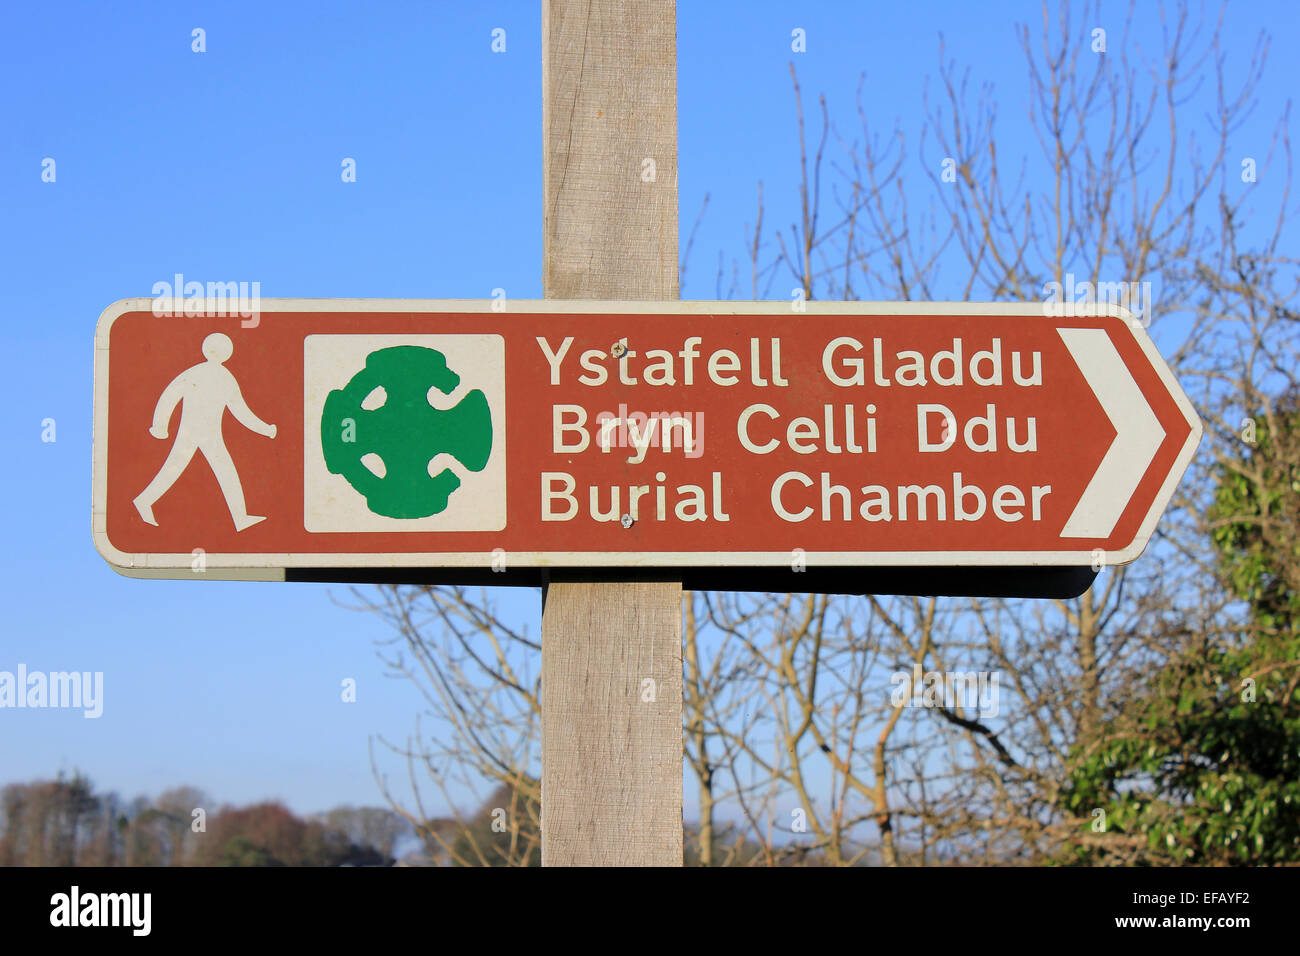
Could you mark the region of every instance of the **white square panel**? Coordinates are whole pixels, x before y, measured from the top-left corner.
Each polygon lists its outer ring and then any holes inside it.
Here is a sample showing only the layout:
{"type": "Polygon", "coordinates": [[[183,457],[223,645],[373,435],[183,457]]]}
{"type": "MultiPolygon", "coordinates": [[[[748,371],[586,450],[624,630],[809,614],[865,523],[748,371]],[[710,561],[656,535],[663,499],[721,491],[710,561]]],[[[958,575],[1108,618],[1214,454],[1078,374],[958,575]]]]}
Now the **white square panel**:
{"type": "Polygon", "coordinates": [[[501,531],[506,523],[504,338],[494,334],[315,334],[304,339],[304,525],[308,532],[378,532],[501,531]],[[493,438],[490,456],[483,470],[474,473],[457,463],[446,463],[461,481],[442,513],[420,518],[395,518],[371,512],[364,497],[341,475],[331,473],[325,463],[321,435],[321,421],[328,393],[344,387],[365,365],[368,354],[395,346],[417,346],[436,350],[445,356],[448,368],[460,376],[460,384],[447,399],[448,408],[475,388],[485,393],[492,421],[493,438]]]}

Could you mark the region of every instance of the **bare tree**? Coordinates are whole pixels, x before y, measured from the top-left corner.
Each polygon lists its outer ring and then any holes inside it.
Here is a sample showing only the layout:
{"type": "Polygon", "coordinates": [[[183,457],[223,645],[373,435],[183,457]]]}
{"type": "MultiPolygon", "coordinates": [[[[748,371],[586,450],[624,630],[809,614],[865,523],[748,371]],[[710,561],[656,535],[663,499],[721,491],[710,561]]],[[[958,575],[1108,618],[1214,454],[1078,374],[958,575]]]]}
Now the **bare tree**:
{"type": "MultiPolygon", "coordinates": [[[[1278,433],[1279,398],[1295,388],[1297,262],[1284,254],[1291,156],[1284,115],[1258,177],[1284,163],[1278,211],[1263,225],[1249,217],[1258,184],[1241,181],[1230,138],[1252,111],[1269,47],[1262,34],[1240,82],[1230,85],[1218,19],[1196,19],[1184,2],[1162,11],[1156,49],[1135,35],[1136,10],[1097,48],[1098,7],[1063,4],[1016,30],[1028,77],[1027,130],[1036,148],[1007,156],[1000,95],[941,53],[918,129],[879,123],[885,105],[867,103],[860,83],[852,130],[837,127],[824,96],[808,129],[799,80],[791,68],[799,178],[795,222],[778,228],[764,208],[763,184],[740,258],[717,257],[716,295],[824,299],[1044,301],[1065,288],[1083,287],[1133,311],[1168,355],[1207,424],[1207,449],[1194,464],[1145,559],[1130,568],[1104,568],[1091,590],[1069,602],[748,594],[687,594],[683,605],[686,768],[694,778],[700,813],[693,851],[702,864],[1035,862],[1087,843],[1112,845],[1117,863],[1145,859],[1130,836],[1092,830],[1088,814],[1068,809],[1062,795],[1075,769],[1143,695],[1146,677],[1200,642],[1240,640],[1245,618],[1227,590],[1210,540],[1216,520],[1208,507],[1224,468],[1270,488],[1278,469],[1300,467],[1290,446],[1269,462],[1241,454],[1244,429],[1251,420],[1278,433]],[[997,706],[978,707],[931,681],[931,673],[996,676],[997,706]]],[[[419,790],[431,783],[444,797],[504,787],[516,800],[508,852],[460,851],[478,862],[528,862],[538,817],[539,645],[526,629],[500,617],[487,594],[460,589],[384,587],[365,601],[395,628],[389,663],[419,683],[435,725],[395,750],[407,759],[415,807],[403,811],[431,845],[447,850],[456,840],[436,833],[419,790]]],[[[1257,516],[1268,547],[1292,554],[1296,521],[1288,512],[1257,516]]]]}

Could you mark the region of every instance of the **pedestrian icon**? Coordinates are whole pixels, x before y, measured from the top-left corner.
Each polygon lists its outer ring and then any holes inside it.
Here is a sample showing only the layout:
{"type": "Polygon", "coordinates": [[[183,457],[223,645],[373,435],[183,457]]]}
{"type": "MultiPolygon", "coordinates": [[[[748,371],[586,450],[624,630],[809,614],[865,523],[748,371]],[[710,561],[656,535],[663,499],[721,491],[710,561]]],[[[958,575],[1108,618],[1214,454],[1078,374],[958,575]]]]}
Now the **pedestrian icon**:
{"type": "Polygon", "coordinates": [[[152,508],[187,468],[196,451],[201,452],[214,472],[238,532],[265,520],[265,516],[248,515],[239,474],[224,442],[222,424],[225,411],[229,409],[239,423],[252,431],[273,439],[277,432],[276,426],[263,421],[247,407],[235,377],[223,364],[234,354],[231,339],[223,333],[211,333],[203,340],[202,352],[206,360],[183,371],[170,382],[158,400],[149,433],[159,440],[166,439],[168,423],[177,404],[181,403],[181,417],[174,444],[156,476],[133,502],[142,519],[148,524],[158,526],[152,508]]]}

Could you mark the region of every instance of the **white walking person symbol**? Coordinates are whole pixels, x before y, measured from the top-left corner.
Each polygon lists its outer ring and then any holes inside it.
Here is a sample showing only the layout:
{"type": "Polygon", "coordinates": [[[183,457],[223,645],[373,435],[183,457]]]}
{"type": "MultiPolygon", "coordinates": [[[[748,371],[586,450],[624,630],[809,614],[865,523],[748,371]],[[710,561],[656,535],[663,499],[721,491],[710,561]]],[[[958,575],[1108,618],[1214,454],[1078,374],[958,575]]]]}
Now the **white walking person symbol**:
{"type": "Polygon", "coordinates": [[[274,439],[277,431],[276,426],[264,422],[247,407],[236,379],[223,363],[234,353],[231,339],[223,333],[211,333],[203,340],[202,351],[207,360],[183,371],[165,388],[156,405],[150,432],[156,438],[166,440],[168,423],[177,403],[181,403],[181,417],[175,442],[157,475],[133,502],[145,523],[158,526],[151,508],[170,488],[190,463],[196,451],[202,452],[216,476],[237,530],[241,531],[266,519],[247,512],[240,478],[222,437],[222,421],[227,407],[241,424],[253,431],[274,439]]]}

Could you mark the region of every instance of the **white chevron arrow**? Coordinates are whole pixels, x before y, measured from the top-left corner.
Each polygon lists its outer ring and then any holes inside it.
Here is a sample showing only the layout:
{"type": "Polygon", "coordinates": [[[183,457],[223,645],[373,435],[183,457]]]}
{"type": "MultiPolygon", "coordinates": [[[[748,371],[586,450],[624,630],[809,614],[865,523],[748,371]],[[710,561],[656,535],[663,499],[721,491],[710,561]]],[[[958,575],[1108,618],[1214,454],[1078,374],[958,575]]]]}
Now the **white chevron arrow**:
{"type": "Polygon", "coordinates": [[[1064,538],[1105,538],[1110,535],[1165,437],[1165,432],[1105,330],[1092,328],[1062,328],[1057,331],[1118,434],[1113,441],[1061,532],[1064,538]]]}

